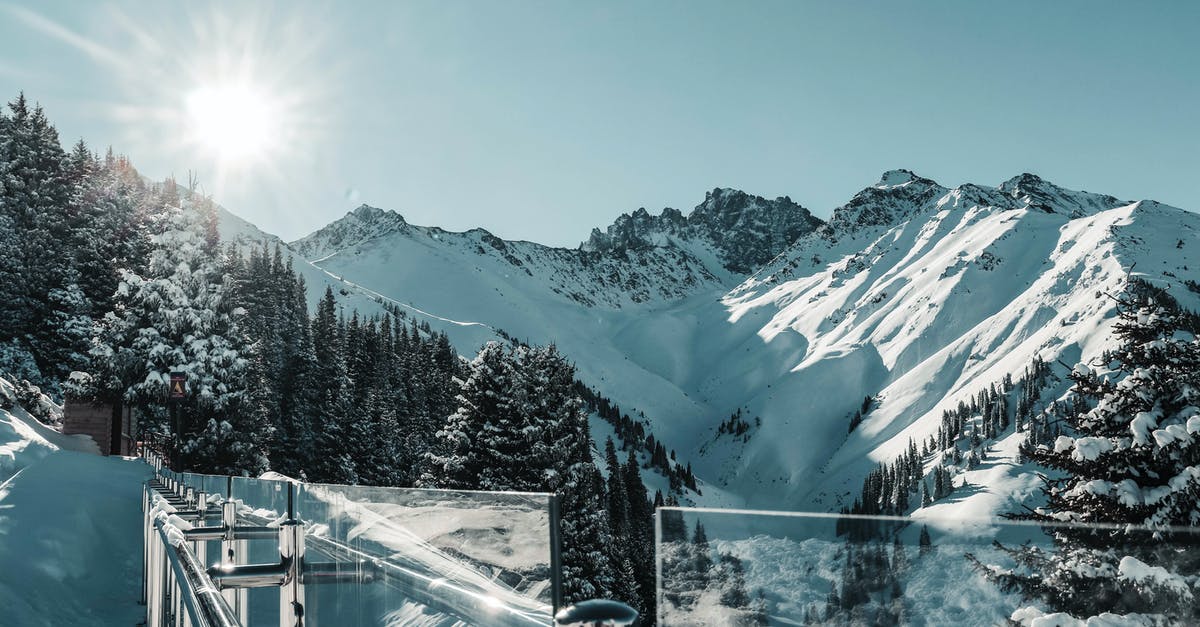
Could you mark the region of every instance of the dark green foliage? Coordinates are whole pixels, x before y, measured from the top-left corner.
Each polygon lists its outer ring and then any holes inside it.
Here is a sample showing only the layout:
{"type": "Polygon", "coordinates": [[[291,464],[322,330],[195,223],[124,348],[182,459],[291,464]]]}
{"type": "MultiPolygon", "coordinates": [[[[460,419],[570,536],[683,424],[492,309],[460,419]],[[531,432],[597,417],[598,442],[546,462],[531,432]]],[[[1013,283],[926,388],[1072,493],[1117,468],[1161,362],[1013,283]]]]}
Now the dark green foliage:
{"type": "Polygon", "coordinates": [[[164,208],[125,159],[108,154],[102,161],[80,140],[69,154],[63,151],[56,131],[39,106],[31,105],[22,94],[8,105],[8,115],[0,108],[0,373],[17,381],[25,379],[58,398],[61,384],[72,370],[86,370],[89,362],[88,347],[93,325],[111,311],[120,270],[139,270],[147,257],[150,235],[158,232],[148,226],[146,217],[164,208]]]}

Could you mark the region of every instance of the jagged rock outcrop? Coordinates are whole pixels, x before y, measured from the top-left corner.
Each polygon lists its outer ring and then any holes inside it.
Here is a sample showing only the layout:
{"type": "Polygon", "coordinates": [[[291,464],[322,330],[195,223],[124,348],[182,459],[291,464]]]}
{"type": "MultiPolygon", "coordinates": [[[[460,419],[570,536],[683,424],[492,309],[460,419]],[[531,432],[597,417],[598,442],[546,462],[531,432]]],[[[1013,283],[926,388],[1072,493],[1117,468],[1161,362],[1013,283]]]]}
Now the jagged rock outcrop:
{"type": "Polygon", "coordinates": [[[767,262],[802,235],[812,232],[822,225],[822,221],[786,196],[770,200],[734,189],[718,188],[706,193],[705,200],[686,217],[677,209],[667,208],[659,215],[651,215],[644,208],[621,216],[603,232],[594,228],[589,238],[580,248],[589,251],[635,250],[672,245],[683,239],[702,240],[711,244],[718,253],[725,268],[731,272],[748,273],[767,262]]]}
{"type": "Polygon", "coordinates": [[[342,218],[326,226],[313,234],[290,244],[292,248],[306,259],[311,260],[319,259],[351,245],[391,233],[404,231],[408,225],[401,215],[393,211],[378,208],[363,204],[348,213],[342,218]]]}

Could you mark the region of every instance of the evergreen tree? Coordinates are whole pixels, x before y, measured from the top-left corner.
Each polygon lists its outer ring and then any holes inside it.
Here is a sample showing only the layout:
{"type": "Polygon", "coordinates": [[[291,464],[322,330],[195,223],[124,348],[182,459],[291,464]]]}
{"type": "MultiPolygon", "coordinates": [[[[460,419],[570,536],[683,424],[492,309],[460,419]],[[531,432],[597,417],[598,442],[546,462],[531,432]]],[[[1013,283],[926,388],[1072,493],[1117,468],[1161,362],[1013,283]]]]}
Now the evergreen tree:
{"type": "Polygon", "coordinates": [[[103,341],[92,350],[111,392],[142,408],[144,415],[163,417],[162,405],[170,372],[183,372],[187,377],[187,400],[181,404],[179,432],[174,433],[186,467],[207,472],[259,473],[267,467],[264,446],[270,435],[270,426],[263,423],[255,396],[246,394],[251,382],[247,371],[254,351],[239,326],[240,313],[227,298],[230,286],[205,246],[204,225],[205,206],[170,207],[175,227],[153,238],[154,247],[144,276],[126,270],[116,296],[116,313],[108,315],[103,341]],[[211,452],[219,447],[233,457],[218,459],[211,452]]]}
{"type": "Polygon", "coordinates": [[[931,552],[933,549],[931,538],[926,525],[923,525],[919,537],[919,554],[923,556],[931,552]]]}
{"type": "Polygon", "coordinates": [[[428,454],[436,473],[433,478],[443,487],[494,490],[530,489],[528,485],[516,486],[508,473],[514,465],[522,464],[522,456],[528,449],[519,438],[527,435],[523,407],[513,393],[521,391],[513,359],[504,346],[497,342],[488,342],[469,366],[469,373],[458,399],[460,406],[436,435],[440,442],[439,451],[428,454]]]}
{"type": "Polygon", "coordinates": [[[312,426],[313,456],[307,467],[311,470],[309,478],[315,481],[350,484],[357,483],[357,474],[352,460],[347,450],[346,426],[350,419],[353,409],[350,399],[350,383],[343,357],[342,344],[344,338],[343,327],[338,318],[336,300],[328,286],[312,321],[311,332],[314,359],[310,382],[314,394],[316,410],[312,426]]]}
{"type": "Polygon", "coordinates": [[[1047,527],[1058,551],[1050,552],[1031,545],[1009,550],[1021,569],[1003,569],[974,563],[1002,586],[1042,600],[1055,609],[1084,617],[1107,611],[1117,613],[1167,613],[1174,621],[1195,622],[1200,616],[1195,605],[1170,590],[1165,577],[1155,578],[1162,586],[1142,581],[1126,569],[1149,565],[1190,578],[1200,572],[1200,566],[1172,548],[1173,527],[1200,525],[1200,362],[1200,340],[1180,330],[1180,315],[1148,298],[1133,296],[1128,292],[1120,299],[1115,330],[1117,345],[1106,368],[1097,371],[1080,363],[1071,374],[1076,394],[1095,403],[1069,419],[1073,434],[1060,436],[1050,444],[1027,445],[1023,451],[1030,460],[1060,472],[1062,478],[1045,480],[1046,507],[1012,516],[1052,523],[1069,519],[1077,525],[1047,527]],[[1105,523],[1106,527],[1088,527],[1085,523],[1105,523]]]}

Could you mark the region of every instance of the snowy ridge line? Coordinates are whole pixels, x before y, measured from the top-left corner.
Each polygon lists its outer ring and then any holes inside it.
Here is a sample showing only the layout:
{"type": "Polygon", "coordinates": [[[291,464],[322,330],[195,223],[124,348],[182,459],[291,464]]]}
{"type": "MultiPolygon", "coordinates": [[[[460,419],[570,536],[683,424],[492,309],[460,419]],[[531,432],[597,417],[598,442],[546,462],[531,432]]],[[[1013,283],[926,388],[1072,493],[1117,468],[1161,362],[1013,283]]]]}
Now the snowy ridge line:
{"type": "MultiPolygon", "coordinates": [[[[314,265],[332,258],[341,254],[355,245],[367,243],[380,239],[392,233],[388,232],[386,233],[378,234],[362,239],[355,243],[335,250],[324,256],[317,259],[307,260],[309,263],[314,265]]],[[[284,243],[292,251],[304,258],[303,254],[299,252],[296,248],[292,247],[292,243],[284,243]]],[[[316,233],[305,236],[308,237],[316,233]]]]}
{"type": "Polygon", "coordinates": [[[494,332],[495,328],[485,323],[477,322],[459,321],[443,317],[427,312],[408,304],[404,303],[358,284],[344,279],[327,270],[321,269],[328,276],[371,296],[375,297],[412,311],[432,319],[462,327],[467,327],[476,326],[486,328],[494,332]]]}
{"type": "Polygon", "coordinates": [[[917,517],[890,515],[844,514],[829,512],[804,512],[703,507],[659,507],[660,511],[676,511],[682,513],[702,513],[789,518],[799,518],[917,523],[979,523],[1020,527],[1087,529],[1107,531],[1169,533],[1200,536],[1200,527],[1180,526],[1165,526],[1157,527],[1099,522],[1083,523],[1063,521],[1040,521],[1020,519],[1005,519],[933,515],[917,517]]]}

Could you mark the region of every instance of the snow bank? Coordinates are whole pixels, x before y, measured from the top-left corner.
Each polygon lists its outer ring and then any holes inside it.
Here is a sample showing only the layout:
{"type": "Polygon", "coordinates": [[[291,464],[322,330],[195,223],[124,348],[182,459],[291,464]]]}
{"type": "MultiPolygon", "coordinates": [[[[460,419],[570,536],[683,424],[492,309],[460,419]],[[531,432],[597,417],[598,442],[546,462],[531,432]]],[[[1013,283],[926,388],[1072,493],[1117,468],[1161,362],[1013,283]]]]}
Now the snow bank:
{"type": "MultiPolygon", "coordinates": [[[[141,579],[141,484],[149,475],[149,467],[139,461],[113,457],[100,457],[94,440],[85,435],[65,435],[45,426],[18,406],[0,413],[0,625],[135,625],[144,611],[137,604],[141,579]]],[[[8,382],[0,379],[0,387],[12,388],[8,382]]]]}
{"type": "MultiPolygon", "coordinates": [[[[0,409],[0,486],[2,486],[24,468],[56,450],[62,449],[97,454],[99,450],[94,441],[90,437],[83,435],[64,435],[41,423],[18,405],[8,410],[0,409]]],[[[13,385],[6,380],[0,378],[0,394],[12,398],[13,394],[13,385]]]]}

